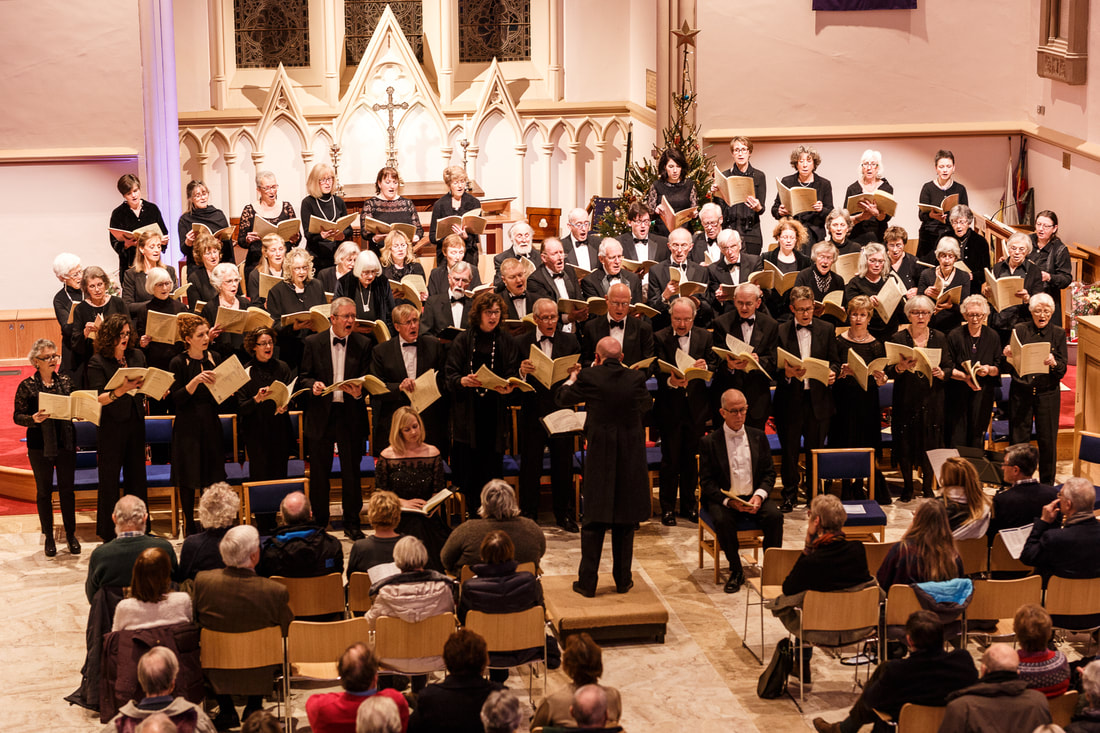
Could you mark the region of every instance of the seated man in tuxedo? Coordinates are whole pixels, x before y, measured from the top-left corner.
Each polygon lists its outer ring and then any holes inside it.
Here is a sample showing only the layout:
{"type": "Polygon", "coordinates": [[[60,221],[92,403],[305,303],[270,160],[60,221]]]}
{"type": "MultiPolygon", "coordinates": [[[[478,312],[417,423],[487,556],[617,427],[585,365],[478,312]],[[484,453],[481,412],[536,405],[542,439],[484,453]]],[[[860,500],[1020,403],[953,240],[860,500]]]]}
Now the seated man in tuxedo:
{"type": "Polygon", "coordinates": [[[697,216],[704,231],[694,234],[694,245],[691,256],[692,261],[703,263],[710,263],[717,262],[721,256],[721,252],[718,246],[717,239],[722,229],[723,213],[720,207],[714,203],[705,203],[699,210],[697,216]]]}
{"type": "Polygon", "coordinates": [[[622,268],[623,247],[616,239],[604,238],[599,245],[599,259],[600,265],[581,281],[582,294],[585,299],[592,297],[607,297],[609,288],[617,283],[624,283],[629,287],[632,303],[644,303],[640,277],[622,268]]]}
{"type": "Polygon", "coordinates": [[[746,424],[763,431],[771,411],[770,375],[775,375],[778,323],[762,309],[762,291],[755,283],[743,282],[735,288],[733,300],[734,309],[715,319],[712,324],[715,346],[726,349],[728,334],[749,345],[763,371],[748,368],[752,363],[746,358],[722,360],[717,367],[711,386],[712,394],[720,395],[728,389],[737,389],[745,395],[749,405],[746,424]]]}
{"type": "Polygon", "coordinates": [[[568,263],[589,271],[596,269],[599,265],[597,249],[599,244],[595,237],[591,237],[591,224],[588,212],[582,208],[574,208],[569,213],[567,219],[567,227],[570,233],[560,240],[568,263]]]}
{"type": "Polygon", "coordinates": [[[1038,449],[1029,443],[1012,445],[1005,452],[1002,469],[1004,481],[1008,488],[998,493],[993,500],[993,510],[987,533],[991,541],[999,530],[1025,526],[1041,516],[1043,508],[1058,498],[1058,490],[1051,486],[1039,482],[1034,476],[1038,466],[1038,449]]]}
{"type": "Polygon", "coordinates": [[[509,237],[511,241],[511,246],[494,256],[495,279],[493,285],[499,287],[501,283],[501,266],[508,259],[526,259],[533,265],[538,265],[533,248],[533,228],[525,222],[518,222],[513,225],[509,232],[509,237]]]}
{"type": "MultiPolygon", "coordinates": [[[[448,236],[443,240],[442,249],[445,260],[432,270],[429,274],[427,283],[429,296],[444,293],[448,287],[449,275],[459,263],[464,261],[465,251],[465,241],[457,233],[448,236]]],[[[472,289],[478,287],[482,284],[477,269],[472,267],[468,270],[469,280],[467,286],[472,289]]]]}
{"type": "Polygon", "coordinates": [[[430,296],[425,303],[422,318],[422,328],[426,334],[438,337],[447,329],[454,328],[461,330],[467,328],[467,314],[472,299],[465,295],[471,281],[472,269],[468,262],[459,261],[447,273],[447,290],[430,296]]]}
{"type": "Polygon", "coordinates": [[[717,314],[730,313],[734,308],[732,295],[723,293],[721,286],[734,286],[747,282],[751,273],[762,269],[763,263],[760,257],[742,253],[741,235],[736,231],[727,229],[721,231],[718,237],[718,245],[722,257],[707,268],[709,281],[708,295],[717,314]]]}
{"type": "MultiPolygon", "coordinates": [[[[553,236],[543,241],[540,256],[542,264],[528,277],[528,301],[531,305],[537,298],[547,298],[556,302],[563,299],[581,300],[582,296],[580,284],[570,267],[566,267],[566,255],[561,241],[553,236]]],[[[575,324],[584,322],[588,317],[588,308],[580,308],[568,314],[561,314],[561,330],[571,333],[576,332],[575,324]]]]}
{"type": "Polygon", "coordinates": [[[713,520],[715,532],[730,564],[731,574],[724,587],[725,593],[736,593],[744,582],[738,550],[737,522],[745,517],[754,517],[756,525],[764,532],[764,547],[781,547],[783,531],[783,515],[770,496],[776,477],[768,441],[763,431],[744,425],[749,405],[741,392],[731,389],[722,394],[721,401],[722,427],[715,429],[701,441],[699,457],[699,482],[702,501],[713,520]]]}
{"type": "MultiPolygon", "coordinates": [[[[709,274],[701,264],[691,261],[689,257],[692,246],[691,234],[686,229],[678,228],[671,232],[668,240],[669,258],[660,262],[652,268],[648,276],[650,285],[648,295],[648,304],[659,313],[653,317],[653,329],[657,331],[669,325],[669,304],[679,296],[681,282],[709,283],[709,274]],[[673,270],[678,271],[674,277],[673,270]]],[[[690,296],[696,304],[697,313],[696,324],[705,328],[713,319],[714,312],[704,292],[690,296]]]]}
{"type": "Polygon", "coordinates": [[[1090,480],[1073,476],[1065,482],[1054,501],[1043,507],[1041,516],[1036,520],[1020,556],[1021,562],[1033,567],[1046,579],[1052,576],[1074,579],[1100,577],[1100,555],[1095,551],[1100,545],[1100,524],[1093,515],[1095,500],[1095,489],[1090,480]]]}
{"type": "Polygon", "coordinates": [[[528,315],[528,282],[527,271],[524,265],[519,259],[509,258],[502,262],[498,270],[498,276],[501,281],[497,291],[503,296],[506,309],[504,316],[504,320],[519,320],[528,315]]]}
{"type": "Polygon", "coordinates": [[[654,355],[653,331],[648,319],[641,316],[630,317],[631,293],[629,286],[623,282],[612,285],[607,295],[608,312],[605,316],[591,317],[584,324],[582,334],[582,363],[590,364],[594,358],[596,345],[601,339],[610,336],[621,344],[624,366],[629,366],[654,355]]]}
{"type": "Polygon", "coordinates": [[[549,435],[539,419],[558,409],[555,399],[561,383],[553,384],[548,388],[530,375],[536,370],[530,357],[531,347],[537,348],[551,360],[581,353],[580,343],[574,335],[559,328],[559,317],[555,301],[541,297],[533,303],[533,314],[538,330],[527,333],[518,339],[520,353],[524,357],[519,368],[520,376],[535,387],[535,392],[520,393],[519,430],[520,460],[519,489],[520,508],[523,515],[537,521],[544,450],[549,447],[551,484],[553,509],[557,525],[568,532],[575,533],[579,531],[574,518],[576,510],[572,482],[572,468],[574,441],[574,434],[549,435]]]}
{"type": "MultiPolygon", "coordinates": [[[[707,386],[704,379],[687,380],[662,371],[658,376],[658,386],[654,411],[655,420],[661,431],[661,460],[659,472],[659,494],[663,526],[676,526],[675,512],[678,493],[680,516],[691,522],[697,521],[695,490],[697,483],[696,455],[709,413],[707,386]]],[[[670,326],[657,332],[654,336],[657,357],[666,363],[677,364],[676,351],[682,351],[694,360],[693,367],[713,370],[717,361],[710,332],[695,325],[697,306],[691,298],[675,298],[670,308],[670,326]]]]}
{"type": "Polygon", "coordinates": [[[310,390],[306,406],[304,432],[309,445],[310,481],[310,497],[315,510],[316,523],[323,528],[329,523],[330,478],[335,446],[339,447],[341,474],[344,533],[353,541],[364,538],[359,517],[362,508],[360,462],[363,457],[367,426],[366,410],[361,399],[362,387],[358,384],[346,384],[327,394],[322,394],[328,386],[365,375],[369,368],[371,353],[370,338],[353,331],[357,308],[351,299],[339,297],[331,303],[330,329],[307,337],[298,386],[310,390]]]}

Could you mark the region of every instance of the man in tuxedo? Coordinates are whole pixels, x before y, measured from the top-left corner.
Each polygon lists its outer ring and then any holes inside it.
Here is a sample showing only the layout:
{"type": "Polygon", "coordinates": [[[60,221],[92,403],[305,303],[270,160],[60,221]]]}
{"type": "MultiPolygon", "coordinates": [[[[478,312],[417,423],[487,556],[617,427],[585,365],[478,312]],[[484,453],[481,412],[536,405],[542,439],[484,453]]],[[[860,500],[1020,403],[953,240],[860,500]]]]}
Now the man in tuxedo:
{"type": "MultiPolygon", "coordinates": [[[[458,263],[464,261],[465,251],[465,241],[459,235],[453,234],[444,238],[442,245],[445,260],[436,267],[432,269],[428,276],[427,284],[429,297],[447,291],[450,273],[458,263]]],[[[468,288],[476,288],[481,285],[480,276],[475,266],[470,266],[468,288]]]]}
{"type": "Polygon", "coordinates": [[[738,231],[726,229],[719,233],[718,244],[722,256],[708,267],[708,296],[713,304],[716,312],[720,314],[728,313],[734,309],[732,296],[721,293],[720,286],[734,286],[747,282],[751,273],[762,269],[763,263],[760,257],[742,253],[742,242],[738,231]]]}
{"type": "Polygon", "coordinates": [[[465,329],[468,321],[467,316],[471,299],[464,294],[470,283],[472,268],[468,262],[460,261],[447,274],[448,287],[446,291],[429,296],[425,304],[422,318],[424,332],[437,337],[449,328],[465,329]]]}
{"type": "Polygon", "coordinates": [[[734,310],[716,318],[713,323],[713,338],[717,347],[727,349],[727,339],[727,334],[749,345],[763,371],[748,368],[752,363],[746,358],[720,360],[711,387],[713,394],[721,395],[728,389],[738,389],[745,397],[750,408],[745,423],[759,430],[764,430],[771,408],[770,375],[775,375],[778,323],[760,308],[762,301],[762,291],[755,283],[742,283],[735,288],[733,300],[734,310]]]}
{"type": "Polygon", "coordinates": [[[310,473],[310,497],[318,524],[324,528],[329,522],[330,477],[335,445],[340,449],[344,534],[354,541],[364,537],[359,525],[362,500],[360,468],[367,424],[366,412],[361,400],[362,388],[359,384],[344,385],[326,395],[322,394],[328,386],[365,375],[370,363],[370,339],[354,331],[356,309],[353,300],[341,297],[331,303],[330,329],[307,337],[298,386],[310,390],[305,412],[305,434],[309,449],[310,473]]]}
{"type": "Polygon", "coordinates": [[[717,242],[718,236],[722,229],[722,222],[723,216],[721,208],[717,204],[708,203],[699,208],[698,218],[703,228],[703,232],[694,234],[694,246],[691,256],[691,260],[702,263],[708,261],[712,263],[720,259],[721,253],[717,242]]]}
{"type": "Polygon", "coordinates": [[[506,309],[503,317],[507,320],[520,320],[529,314],[528,301],[528,279],[525,266],[519,259],[508,258],[501,263],[498,273],[501,282],[497,290],[503,297],[506,309]]]}
{"type": "Polygon", "coordinates": [[[621,243],[625,257],[632,260],[660,262],[668,258],[669,254],[666,238],[650,232],[650,213],[644,203],[636,200],[628,209],[627,217],[630,230],[618,236],[617,240],[621,243]]]}
{"type": "Polygon", "coordinates": [[[1009,446],[1004,455],[1002,469],[1004,481],[1008,488],[998,493],[993,499],[993,510],[987,533],[991,541],[1000,530],[1021,527],[1031,523],[1041,515],[1043,507],[1058,498],[1058,490],[1047,484],[1040,483],[1034,476],[1038,463],[1038,450],[1028,442],[1009,446]]]}
{"type": "Polygon", "coordinates": [[[568,214],[567,221],[568,235],[561,239],[567,262],[588,271],[598,268],[598,256],[597,249],[599,242],[590,236],[591,225],[588,213],[584,208],[574,208],[568,214]]]}
{"type": "Polygon", "coordinates": [[[782,450],[781,474],[783,502],[780,507],[783,512],[791,511],[797,498],[800,481],[799,462],[801,441],[804,445],[805,466],[809,467],[812,449],[823,447],[834,405],[830,388],[839,372],[839,359],[834,330],[830,324],[813,317],[814,301],[812,291],[803,285],[791,288],[790,305],[794,318],[779,324],[777,346],[800,359],[811,357],[826,360],[830,365],[828,385],[806,378],[805,371],[788,364],[781,368],[777,366],[774,412],[782,450]]]}
{"type": "Polygon", "coordinates": [[[533,248],[533,228],[525,222],[518,222],[512,226],[509,232],[512,245],[508,248],[494,256],[495,279],[493,284],[499,287],[502,278],[501,269],[502,264],[508,259],[526,259],[534,266],[538,264],[533,248]]]}
{"type": "MultiPolygon", "coordinates": [[[[561,241],[553,236],[543,241],[540,255],[542,263],[528,278],[528,303],[532,305],[538,298],[548,298],[556,302],[562,299],[582,300],[581,285],[570,268],[566,267],[566,257],[561,241]]],[[[588,317],[588,308],[580,308],[568,314],[563,314],[561,318],[561,330],[571,333],[577,333],[575,324],[584,322],[588,317]]]]}
{"type": "MultiPolygon", "coordinates": [[[[680,516],[691,522],[697,521],[695,490],[697,483],[696,456],[709,411],[706,379],[687,380],[670,373],[660,373],[658,377],[658,387],[654,411],[656,423],[661,429],[661,462],[659,472],[659,494],[663,526],[676,526],[675,510],[678,493],[680,516]]],[[[682,351],[694,360],[693,367],[712,370],[716,361],[710,332],[695,325],[697,307],[693,300],[683,297],[675,299],[669,309],[671,326],[657,332],[654,337],[657,356],[663,361],[675,365],[677,351],[682,351]]]]}
{"type": "Polygon", "coordinates": [[[570,377],[561,387],[556,398],[558,406],[567,407],[585,402],[587,414],[586,427],[587,453],[584,463],[583,503],[584,523],[581,532],[581,559],[574,591],[586,597],[595,597],[598,581],[598,569],[605,534],[609,528],[612,534],[613,576],[617,593],[627,593],[633,585],[631,570],[635,524],[649,518],[650,504],[647,476],[643,415],[653,404],[646,387],[644,373],[624,367],[620,342],[607,336],[596,343],[596,365],[583,369],[579,363],[570,370],[570,377]]]}
{"type": "Polygon", "coordinates": [[[768,441],[763,431],[744,424],[749,406],[743,394],[734,388],[722,393],[720,413],[724,424],[710,433],[701,442],[699,452],[699,479],[701,502],[711,516],[718,540],[730,563],[731,573],[724,587],[725,593],[736,593],[744,582],[738,550],[738,522],[751,517],[763,532],[765,548],[782,546],[783,515],[770,496],[776,477],[768,441]]]}
{"type": "Polygon", "coordinates": [[[632,303],[644,303],[640,277],[622,268],[623,253],[622,245],[614,238],[604,238],[599,245],[599,259],[600,265],[581,281],[582,293],[585,299],[592,297],[607,297],[609,288],[617,283],[624,283],[629,287],[632,303]]]}
{"type": "Polygon", "coordinates": [[[612,285],[607,297],[608,312],[605,316],[589,318],[584,325],[582,333],[582,363],[589,364],[593,361],[595,354],[595,347],[601,339],[609,336],[618,341],[622,350],[624,363],[628,366],[654,355],[653,334],[651,326],[645,317],[629,317],[631,293],[629,287],[623,283],[612,285]]]}
{"type": "MultiPolygon", "coordinates": [[[[442,394],[444,387],[444,367],[447,353],[439,340],[432,336],[420,333],[421,325],[420,314],[413,305],[403,304],[394,308],[392,315],[396,336],[372,349],[370,373],[386,383],[389,393],[371,396],[372,421],[373,425],[372,454],[377,457],[388,444],[393,415],[399,407],[410,404],[410,397],[416,390],[415,379],[433,368],[436,373],[436,385],[442,394]]],[[[421,413],[426,435],[425,441],[438,447],[446,461],[449,455],[450,433],[445,399],[439,399],[421,413]]]]}
{"type": "MultiPolygon", "coordinates": [[[[689,256],[692,248],[691,233],[681,227],[671,231],[668,241],[669,259],[660,262],[650,270],[649,278],[648,305],[659,312],[653,319],[652,326],[656,332],[669,325],[669,304],[680,295],[680,282],[709,283],[709,274],[701,264],[691,261],[689,256]],[[673,277],[673,270],[678,271],[677,277],[673,277]]],[[[705,291],[690,296],[696,304],[697,313],[696,324],[705,326],[711,322],[714,312],[707,300],[705,291]]]]}
{"type": "Polygon", "coordinates": [[[552,385],[548,388],[530,375],[535,371],[535,365],[529,355],[533,345],[549,358],[554,359],[580,354],[580,343],[573,334],[563,332],[558,326],[559,318],[555,301],[541,297],[533,303],[533,314],[538,330],[526,334],[518,340],[520,352],[524,357],[519,369],[521,377],[534,386],[535,392],[520,393],[519,430],[520,460],[519,489],[520,508],[523,515],[537,521],[544,450],[549,447],[552,497],[555,520],[558,526],[572,533],[579,532],[574,517],[576,511],[572,486],[573,434],[549,435],[539,419],[558,409],[555,399],[561,384],[552,385]]]}

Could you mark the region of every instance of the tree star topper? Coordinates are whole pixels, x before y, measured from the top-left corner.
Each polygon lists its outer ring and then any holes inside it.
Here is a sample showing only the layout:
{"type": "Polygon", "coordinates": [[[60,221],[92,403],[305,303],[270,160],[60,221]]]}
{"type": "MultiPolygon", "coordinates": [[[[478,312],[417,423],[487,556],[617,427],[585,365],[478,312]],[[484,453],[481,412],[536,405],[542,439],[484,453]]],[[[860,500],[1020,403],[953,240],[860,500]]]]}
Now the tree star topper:
{"type": "Polygon", "coordinates": [[[679,30],[673,30],[672,33],[678,38],[677,47],[686,44],[691,46],[695,46],[695,36],[701,31],[698,29],[692,29],[686,19],[679,30]]]}

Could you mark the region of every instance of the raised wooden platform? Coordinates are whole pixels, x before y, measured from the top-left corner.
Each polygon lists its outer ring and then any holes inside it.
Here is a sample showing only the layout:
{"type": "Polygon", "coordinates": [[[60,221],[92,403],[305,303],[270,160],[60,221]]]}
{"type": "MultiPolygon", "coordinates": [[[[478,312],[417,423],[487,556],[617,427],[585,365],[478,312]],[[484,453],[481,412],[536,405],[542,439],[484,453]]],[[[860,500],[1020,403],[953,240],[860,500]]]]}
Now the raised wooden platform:
{"type": "Polygon", "coordinates": [[[601,579],[595,598],[587,598],[574,592],[571,585],[577,576],[545,576],[541,578],[548,615],[563,644],[566,637],[574,633],[587,632],[597,641],[652,638],[663,644],[668,620],[668,611],[653,589],[641,574],[635,572],[633,577],[635,585],[628,593],[618,594],[609,576],[601,579]]]}

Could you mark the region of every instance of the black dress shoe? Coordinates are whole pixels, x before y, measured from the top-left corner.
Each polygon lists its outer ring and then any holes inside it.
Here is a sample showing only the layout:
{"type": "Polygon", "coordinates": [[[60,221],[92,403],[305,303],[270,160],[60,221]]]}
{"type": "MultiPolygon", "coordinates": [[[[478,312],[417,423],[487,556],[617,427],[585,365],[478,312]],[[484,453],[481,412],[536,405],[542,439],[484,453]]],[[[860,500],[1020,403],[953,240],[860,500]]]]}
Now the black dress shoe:
{"type": "Polygon", "coordinates": [[[566,517],[557,521],[557,526],[569,533],[579,533],[579,527],[573,519],[569,517],[566,517]]]}
{"type": "Polygon", "coordinates": [[[586,589],[581,585],[579,581],[573,581],[572,588],[574,592],[588,598],[595,598],[595,591],[586,589]]]}
{"type": "Polygon", "coordinates": [[[743,584],[745,579],[742,572],[738,572],[738,573],[730,575],[723,588],[723,592],[730,594],[737,593],[743,584]]]}
{"type": "Polygon", "coordinates": [[[794,507],[793,502],[789,500],[785,500],[780,504],[779,508],[782,513],[789,513],[793,511],[794,507]]]}
{"type": "Polygon", "coordinates": [[[689,522],[694,523],[698,522],[698,513],[694,510],[688,510],[690,511],[680,513],[679,516],[689,522]]]}
{"type": "Polygon", "coordinates": [[[616,586],[616,592],[620,594],[624,594],[630,591],[634,586],[633,579],[627,585],[623,586],[616,586]]]}
{"type": "Polygon", "coordinates": [[[44,553],[46,557],[53,557],[57,555],[57,549],[53,535],[51,533],[46,535],[44,546],[44,553]]]}
{"type": "Polygon", "coordinates": [[[365,538],[365,535],[361,529],[357,528],[348,528],[344,530],[344,535],[354,542],[365,538]]]}
{"type": "Polygon", "coordinates": [[[212,722],[215,728],[219,731],[226,731],[240,726],[240,719],[236,711],[232,709],[228,711],[221,711],[215,717],[212,722]]]}
{"type": "Polygon", "coordinates": [[[665,526],[670,526],[668,527],[676,526],[677,522],[674,513],[671,511],[667,511],[662,513],[661,523],[665,526]]]}
{"type": "Polygon", "coordinates": [[[76,555],[81,553],[81,546],[75,534],[67,533],[66,536],[66,540],[70,554],[76,555]]]}

